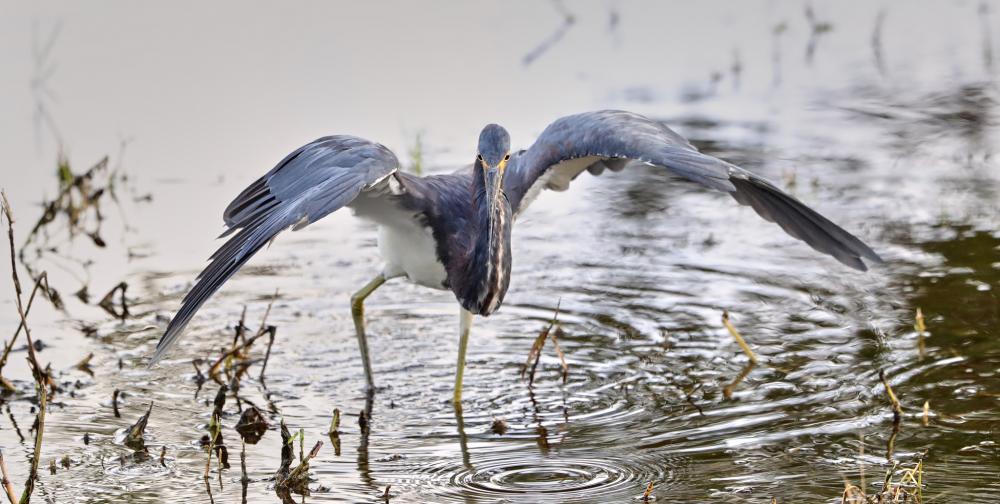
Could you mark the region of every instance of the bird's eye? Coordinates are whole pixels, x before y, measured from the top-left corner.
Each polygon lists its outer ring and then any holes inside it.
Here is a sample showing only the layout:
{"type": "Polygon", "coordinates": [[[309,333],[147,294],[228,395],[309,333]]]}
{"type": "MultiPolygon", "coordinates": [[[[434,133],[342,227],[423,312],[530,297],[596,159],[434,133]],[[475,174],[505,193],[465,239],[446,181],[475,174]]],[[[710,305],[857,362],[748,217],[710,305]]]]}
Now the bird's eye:
{"type": "Polygon", "coordinates": [[[477,154],[477,158],[479,161],[483,161],[483,156],[481,154],[477,154]]]}
{"type": "Polygon", "coordinates": [[[504,160],[505,161],[509,161],[510,158],[510,154],[506,154],[508,155],[505,155],[504,160]]]}

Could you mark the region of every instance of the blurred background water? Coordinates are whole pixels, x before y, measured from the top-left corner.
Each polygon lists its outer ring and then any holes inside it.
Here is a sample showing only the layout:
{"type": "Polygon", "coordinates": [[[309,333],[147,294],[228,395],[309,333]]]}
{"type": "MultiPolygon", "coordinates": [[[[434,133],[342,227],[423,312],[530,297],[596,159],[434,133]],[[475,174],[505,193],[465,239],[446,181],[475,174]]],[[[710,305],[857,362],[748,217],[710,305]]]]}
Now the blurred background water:
{"type": "MultiPolygon", "coordinates": [[[[254,325],[278,288],[269,321],[279,327],[265,382],[245,381],[239,395],[313,440],[327,441],[314,462],[311,501],[377,501],[386,489],[396,502],[619,502],[639,498],[650,481],[660,501],[839,502],[845,480],[876,490],[890,465],[925,458],[924,495],[942,502],[996,502],[1000,497],[998,437],[1000,373],[1000,170],[997,165],[997,3],[973,1],[800,2],[602,2],[339,3],[247,4],[243,2],[5,2],[0,22],[1,183],[14,206],[20,240],[58,189],[56,161],[61,153],[78,174],[107,154],[110,169],[127,176],[116,205],[103,205],[102,246],[53,228],[51,252],[30,260],[35,270],[47,270],[68,305],[63,313],[42,302],[30,316],[33,336],[46,344],[38,357],[58,371],[67,391],[53,398],[41,462],[70,457],[70,468],[42,476],[35,496],[52,502],[271,501],[281,439],[273,429],[246,452],[249,487],[241,489],[238,465],[203,484],[204,452],[199,446],[218,384],[196,385],[192,358],[215,359],[244,308],[254,325]],[[221,210],[241,189],[296,147],[324,134],[349,133],[380,141],[427,171],[451,170],[472,160],[480,127],[498,121],[524,147],[557,116],[598,108],[625,108],[662,120],[706,151],[776,180],[799,198],[866,240],[888,260],[867,274],[852,272],[787,236],[723,194],[710,193],[650,168],[578,180],[569,192],[544,194],[520,220],[514,240],[514,279],[503,310],[475,326],[469,352],[463,416],[449,405],[458,335],[452,294],[393,282],[370,298],[368,313],[376,380],[387,388],[368,406],[347,300],[378,268],[374,229],[342,212],[300,232],[284,234],[206,305],[169,361],[148,371],[143,363],[222,231],[221,210]],[[562,384],[558,358],[546,347],[532,389],[518,375],[532,342],[558,305],[569,378],[562,384]],[[166,445],[167,461],[133,459],[113,434],[137,418],[155,400],[146,440],[154,452],[166,445]],[[724,395],[748,362],[719,321],[725,309],[764,361],[724,395]],[[94,302],[124,280],[133,315],[123,322],[111,319],[94,302]],[[885,369],[904,406],[903,424],[895,437],[878,370],[885,369]],[[334,407],[346,412],[339,453],[324,436],[334,407]],[[912,321],[920,306],[929,330],[923,349],[912,321]],[[361,436],[356,414],[371,407],[371,432],[361,436]],[[122,418],[114,417],[110,397],[122,389],[122,418]],[[93,376],[72,368],[91,352],[93,376]],[[86,285],[88,303],[71,295],[86,285]]],[[[15,482],[24,481],[31,450],[32,402],[16,395],[3,402],[0,439],[15,482]]],[[[12,288],[0,289],[0,327],[17,328],[12,288]]],[[[239,407],[231,397],[223,416],[234,461],[239,407]]],[[[31,380],[17,347],[4,373],[20,385],[31,380]]]]}

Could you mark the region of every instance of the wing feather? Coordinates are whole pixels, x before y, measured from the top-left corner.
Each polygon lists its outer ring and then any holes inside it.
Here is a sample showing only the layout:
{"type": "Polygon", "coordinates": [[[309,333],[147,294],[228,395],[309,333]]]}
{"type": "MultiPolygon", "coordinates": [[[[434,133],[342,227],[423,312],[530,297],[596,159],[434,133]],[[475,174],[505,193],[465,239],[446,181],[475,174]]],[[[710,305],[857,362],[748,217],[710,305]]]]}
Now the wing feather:
{"type": "Polygon", "coordinates": [[[149,364],[155,364],[177,341],[186,326],[204,303],[257,252],[280,232],[290,227],[307,225],[349,204],[363,191],[384,180],[397,170],[399,163],[394,154],[382,145],[352,136],[332,136],[321,138],[302,147],[287,156],[271,170],[242,191],[224,211],[224,220],[229,229],[222,236],[232,235],[210,258],[210,264],[198,275],[196,283],[184,298],[181,308],[171,320],[149,364]]]}
{"type": "Polygon", "coordinates": [[[519,215],[543,189],[564,190],[573,179],[585,170],[598,175],[607,167],[619,172],[629,161],[638,161],[665,168],[675,174],[713,189],[727,192],[740,204],[751,206],[761,217],[777,224],[788,234],[806,243],[816,250],[832,256],[842,263],[855,269],[866,270],[864,259],[882,263],[882,258],[863,242],[765,179],[725,161],[699,152],[684,138],[664,125],[634,113],[611,110],[605,110],[564,117],[549,125],[529,149],[511,158],[504,181],[505,191],[515,214],[519,215]]]}

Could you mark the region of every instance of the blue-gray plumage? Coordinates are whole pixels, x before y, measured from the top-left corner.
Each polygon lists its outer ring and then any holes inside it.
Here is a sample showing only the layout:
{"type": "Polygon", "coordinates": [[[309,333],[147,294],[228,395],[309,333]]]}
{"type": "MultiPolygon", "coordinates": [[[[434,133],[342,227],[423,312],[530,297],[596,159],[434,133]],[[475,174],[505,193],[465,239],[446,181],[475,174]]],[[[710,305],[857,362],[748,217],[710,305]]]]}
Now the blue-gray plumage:
{"type": "Polygon", "coordinates": [[[379,226],[379,250],[385,262],[382,272],[352,297],[352,310],[369,391],[374,389],[364,325],[363,300],[388,279],[399,277],[436,289],[450,289],[461,306],[459,355],[454,401],[459,405],[466,347],[473,315],[488,316],[500,307],[510,282],[511,260],[510,238],[513,221],[543,189],[564,190],[584,169],[596,175],[607,169],[620,172],[629,162],[641,162],[660,167],[704,186],[725,192],[769,221],[775,222],[790,235],[856,269],[866,270],[864,259],[880,263],[880,257],[864,243],[764,179],[727,162],[698,152],[687,140],[660,123],[629,112],[608,110],[566,116],[549,125],[529,149],[510,154],[510,135],[499,125],[489,124],[480,133],[477,158],[472,166],[450,174],[420,177],[400,172],[398,159],[384,146],[351,136],[327,136],[297,149],[237,196],[224,213],[226,236],[235,233],[212,257],[163,335],[151,363],[164,355],[202,304],[262,246],[287,227],[299,229],[345,206],[379,226]]]}

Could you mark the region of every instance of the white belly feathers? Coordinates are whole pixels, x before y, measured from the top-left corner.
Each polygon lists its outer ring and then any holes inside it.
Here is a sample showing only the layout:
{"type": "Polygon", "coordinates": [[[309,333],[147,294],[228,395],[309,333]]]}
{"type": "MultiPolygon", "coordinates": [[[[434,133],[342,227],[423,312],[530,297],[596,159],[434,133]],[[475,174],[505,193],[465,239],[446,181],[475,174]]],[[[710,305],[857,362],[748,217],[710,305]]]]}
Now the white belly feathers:
{"type": "Polygon", "coordinates": [[[415,220],[409,225],[395,226],[380,225],[378,229],[378,244],[380,253],[385,262],[383,273],[386,277],[405,276],[411,281],[419,285],[442,290],[447,289],[444,285],[447,275],[443,264],[437,260],[436,245],[430,229],[420,225],[415,220]]]}

